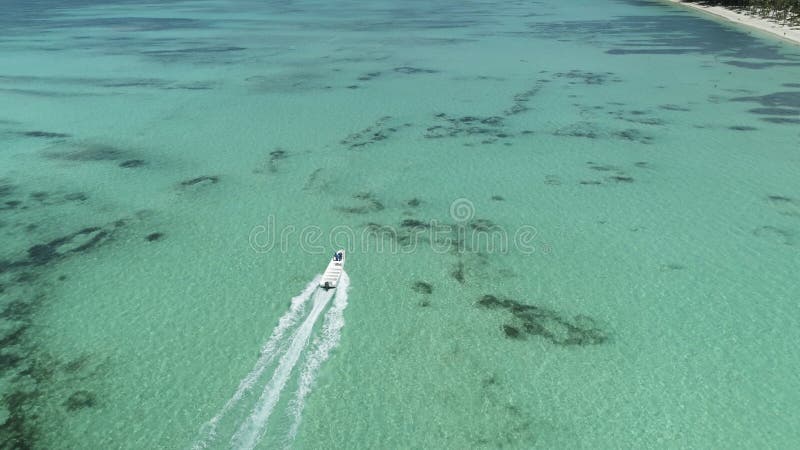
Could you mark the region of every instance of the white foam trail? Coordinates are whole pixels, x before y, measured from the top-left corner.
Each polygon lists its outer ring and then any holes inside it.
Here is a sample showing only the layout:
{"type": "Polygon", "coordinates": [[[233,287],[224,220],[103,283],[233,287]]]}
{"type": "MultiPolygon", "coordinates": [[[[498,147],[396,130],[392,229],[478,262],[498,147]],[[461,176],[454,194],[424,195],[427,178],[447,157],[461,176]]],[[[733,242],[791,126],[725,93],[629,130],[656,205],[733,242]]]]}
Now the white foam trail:
{"type": "Polygon", "coordinates": [[[321,366],[328,358],[331,352],[339,343],[341,336],[341,331],[345,324],[344,317],[344,310],[348,304],[347,290],[349,286],[349,277],[343,272],[336,291],[333,305],[326,314],[320,338],[314,340],[315,347],[312,353],[307,357],[305,365],[300,376],[299,385],[294,398],[290,404],[290,412],[294,420],[288,436],[288,445],[294,440],[300,425],[306,398],[310,393],[321,366]]]}
{"type": "Polygon", "coordinates": [[[334,293],[322,289],[315,292],[313,309],[293,335],[290,346],[280,359],[277,367],[272,377],[264,389],[256,405],[249,416],[236,432],[230,443],[235,447],[246,449],[252,449],[262,437],[266,429],[266,424],[278,401],[281,393],[287,382],[293,369],[308,343],[309,338],[313,330],[314,325],[320,314],[334,293]]]}
{"type": "Polygon", "coordinates": [[[216,415],[203,425],[200,432],[201,437],[193,446],[193,450],[199,450],[207,447],[210,442],[215,438],[218,423],[241,399],[247,391],[249,391],[275,357],[279,346],[285,333],[294,325],[305,309],[305,305],[318,286],[321,276],[317,275],[304,289],[298,296],[292,298],[290,309],[280,318],[277,326],[272,332],[270,337],[262,347],[259,358],[253,368],[241,381],[234,394],[216,415]]]}

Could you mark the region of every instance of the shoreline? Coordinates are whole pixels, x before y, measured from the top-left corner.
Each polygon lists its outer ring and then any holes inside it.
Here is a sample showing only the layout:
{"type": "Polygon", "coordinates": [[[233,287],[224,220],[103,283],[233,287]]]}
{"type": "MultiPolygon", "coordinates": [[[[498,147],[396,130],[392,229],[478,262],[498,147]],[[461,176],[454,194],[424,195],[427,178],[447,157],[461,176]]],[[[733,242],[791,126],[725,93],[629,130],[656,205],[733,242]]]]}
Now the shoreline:
{"type": "Polygon", "coordinates": [[[796,45],[800,45],[800,28],[793,28],[768,19],[742,13],[719,6],[707,6],[695,3],[691,3],[678,0],[668,0],[670,3],[677,4],[713,15],[727,20],[734,23],[742,25],[762,31],[796,45]]]}

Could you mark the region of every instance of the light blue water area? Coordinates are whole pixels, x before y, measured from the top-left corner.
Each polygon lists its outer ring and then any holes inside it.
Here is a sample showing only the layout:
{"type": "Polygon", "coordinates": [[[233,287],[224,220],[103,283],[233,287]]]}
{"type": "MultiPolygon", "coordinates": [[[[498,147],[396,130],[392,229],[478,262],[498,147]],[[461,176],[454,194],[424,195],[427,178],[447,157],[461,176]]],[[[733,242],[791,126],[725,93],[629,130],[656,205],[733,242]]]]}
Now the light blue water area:
{"type": "Polygon", "coordinates": [[[611,448],[674,447],[707,448],[795,447],[800,440],[800,361],[797,357],[800,233],[800,48],[662,1],[424,2],[60,2],[10,2],[0,20],[0,353],[3,446],[14,448],[611,448]],[[336,248],[346,248],[348,283],[336,292],[315,291],[314,281],[336,248]]]}

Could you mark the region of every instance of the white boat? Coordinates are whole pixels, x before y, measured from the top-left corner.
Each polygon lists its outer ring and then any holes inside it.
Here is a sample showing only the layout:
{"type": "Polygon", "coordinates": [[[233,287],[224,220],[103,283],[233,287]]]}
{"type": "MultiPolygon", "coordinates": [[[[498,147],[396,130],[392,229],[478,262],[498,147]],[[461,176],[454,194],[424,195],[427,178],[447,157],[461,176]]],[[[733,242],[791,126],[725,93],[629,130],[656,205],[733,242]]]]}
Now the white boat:
{"type": "Polygon", "coordinates": [[[345,259],[345,251],[341,248],[332,257],[320,281],[320,287],[326,290],[335,288],[337,285],[343,270],[345,259]]]}

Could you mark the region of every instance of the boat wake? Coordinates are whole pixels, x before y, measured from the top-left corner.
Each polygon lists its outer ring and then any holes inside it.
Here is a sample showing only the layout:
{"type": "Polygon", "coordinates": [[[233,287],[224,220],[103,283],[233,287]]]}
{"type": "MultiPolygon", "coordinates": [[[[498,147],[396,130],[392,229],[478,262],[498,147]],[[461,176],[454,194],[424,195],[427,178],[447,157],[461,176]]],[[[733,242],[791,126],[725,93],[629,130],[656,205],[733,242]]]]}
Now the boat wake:
{"type": "Polygon", "coordinates": [[[253,368],[240,382],[232,397],[226,402],[217,414],[204,424],[200,431],[200,436],[193,446],[195,450],[206,448],[216,440],[220,422],[233,411],[237,410],[238,403],[255,396],[248,395],[255,385],[264,378],[268,368],[274,367],[271,377],[266,382],[259,397],[251,407],[248,415],[243,419],[237,420],[236,430],[230,441],[230,447],[252,450],[265,435],[269,418],[274,411],[286,386],[290,382],[300,359],[304,361],[301,372],[297,378],[297,389],[287,411],[293,422],[287,434],[288,444],[293,441],[299,427],[306,398],[310,393],[320,368],[331,352],[338,344],[344,324],[344,310],[347,305],[347,289],[349,285],[347,274],[343,273],[336,291],[319,290],[320,277],[318,276],[308,284],[301,294],[293,298],[289,309],[280,320],[261,350],[260,355],[253,368]],[[315,328],[315,324],[332,298],[333,304],[325,316],[321,330],[309,346],[315,328]],[[309,300],[312,306],[309,313],[304,316],[309,300]]]}

